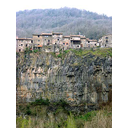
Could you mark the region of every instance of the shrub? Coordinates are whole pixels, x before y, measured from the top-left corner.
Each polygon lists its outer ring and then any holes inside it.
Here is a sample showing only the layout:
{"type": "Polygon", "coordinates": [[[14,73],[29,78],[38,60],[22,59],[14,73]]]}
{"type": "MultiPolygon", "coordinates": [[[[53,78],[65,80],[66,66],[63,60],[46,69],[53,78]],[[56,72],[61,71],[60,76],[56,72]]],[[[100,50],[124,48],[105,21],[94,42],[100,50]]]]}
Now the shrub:
{"type": "Polygon", "coordinates": [[[19,128],[29,128],[29,120],[20,116],[21,117],[17,117],[16,120],[16,127],[19,128]]]}
{"type": "Polygon", "coordinates": [[[24,52],[25,54],[30,53],[32,53],[32,50],[29,49],[32,49],[27,47],[24,52]]]}
{"type": "Polygon", "coordinates": [[[62,99],[61,100],[53,104],[59,106],[64,107],[69,105],[67,102],[62,99]]]}
{"type": "Polygon", "coordinates": [[[31,105],[49,105],[50,101],[49,103],[49,99],[43,100],[45,99],[39,98],[41,99],[36,99],[35,102],[32,102],[31,105]]]}
{"type": "Polygon", "coordinates": [[[78,117],[75,119],[81,119],[85,121],[89,121],[92,120],[93,117],[97,115],[95,114],[98,112],[94,111],[90,111],[92,112],[88,112],[84,115],[78,117]]]}
{"type": "Polygon", "coordinates": [[[36,49],[32,52],[36,53],[40,50],[36,49]]]}
{"type": "Polygon", "coordinates": [[[26,113],[24,114],[30,115],[31,113],[30,107],[29,104],[26,108],[26,113]]]}
{"type": "Polygon", "coordinates": [[[56,56],[59,58],[62,58],[62,54],[60,54],[56,56]]]}
{"type": "Polygon", "coordinates": [[[73,115],[70,113],[70,116],[68,116],[67,123],[67,128],[77,128],[76,125],[73,115]]]}

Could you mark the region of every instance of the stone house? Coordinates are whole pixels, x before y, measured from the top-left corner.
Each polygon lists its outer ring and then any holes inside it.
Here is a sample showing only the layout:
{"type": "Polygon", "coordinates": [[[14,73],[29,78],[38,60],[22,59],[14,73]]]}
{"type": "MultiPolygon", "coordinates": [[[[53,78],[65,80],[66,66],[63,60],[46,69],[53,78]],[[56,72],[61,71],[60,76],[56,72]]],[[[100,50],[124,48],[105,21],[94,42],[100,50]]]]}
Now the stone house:
{"type": "Polygon", "coordinates": [[[70,38],[71,43],[70,47],[73,48],[80,48],[81,46],[81,40],[80,35],[71,35],[70,38]]]}
{"type": "Polygon", "coordinates": [[[88,38],[86,38],[87,42],[86,43],[86,47],[91,47],[89,48],[97,47],[97,40],[93,40],[88,38]]]}
{"type": "Polygon", "coordinates": [[[86,37],[85,36],[81,36],[81,47],[86,47],[87,41],[86,37]]]}
{"type": "Polygon", "coordinates": [[[71,43],[70,47],[73,48],[77,48],[88,47],[87,43],[88,45],[88,41],[86,37],[82,35],[71,35],[70,38],[70,43],[71,43]]]}
{"type": "Polygon", "coordinates": [[[33,48],[32,46],[33,50],[38,49],[38,46],[43,46],[43,39],[41,34],[33,34],[33,48]]]}
{"type": "Polygon", "coordinates": [[[99,39],[98,42],[101,47],[112,47],[112,35],[110,34],[111,35],[106,35],[99,39]]]}
{"type": "Polygon", "coordinates": [[[39,48],[43,47],[43,45],[51,45],[52,43],[52,33],[44,33],[40,34],[33,34],[33,49],[41,49],[39,48]]]}
{"type": "Polygon", "coordinates": [[[70,36],[63,36],[63,43],[64,49],[66,49],[70,47],[70,36]]]}
{"type": "Polygon", "coordinates": [[[41,36],[42,34],[43,45],[51,45],[52,43],[52,33],[42,33],[41,36]]]}
{"type": "Polygon", "coordinates": [[[33,34],[33,39],[32,37],[33,41],[33,46],[32,48],[33,50],[37,49],[41,49],[43,46],[44,45],[50,44],[52,38],[49,37],[53,36],[49,33],[43,33],[41,34],[33,34]],[[50,39],[49,40],[49,38],[50,38],[50,39]]]}
{"type": "Polygon", "coordinates": [[[61,33],[57,33],[51,32],[53,33],[47,33],[37,34],[33,34],[33,44],[42,45],[58,44],[62,44],[62,42],[63,34],[61,33]]]}
{"type": "Polygon", "coordinates": [[[16,52],[24,52],[24,51],[27,47],[32,48],[33,42],[34,41],[30,38],[16,38],[16,52]]]}
{"type": "Polygon", "coordinates": [[[62,45],[63,43],[63,33],[53,32],[52,33],[52,44],[57,44],[62,45]]]}

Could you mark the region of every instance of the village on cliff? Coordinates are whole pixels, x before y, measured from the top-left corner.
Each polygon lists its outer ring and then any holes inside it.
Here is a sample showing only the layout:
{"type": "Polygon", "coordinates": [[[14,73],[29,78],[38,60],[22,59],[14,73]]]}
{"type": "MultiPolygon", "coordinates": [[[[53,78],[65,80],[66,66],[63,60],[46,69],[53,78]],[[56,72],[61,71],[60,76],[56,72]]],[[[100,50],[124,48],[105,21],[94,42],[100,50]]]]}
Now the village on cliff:
{"type": "Polygon", "coordinates": [[[55,50],[55,46],[59,48],[60,49],[66,50],[67,49],[72,49],[87,48],[91,48],[102,47],[100,48],[108,47],[112,48],[112,35],[106,35],[102,37],[97,41],[97,40],[87,38],[83,35],[75,35],[63,36],[63,33],[57,32],[53,32],[49,33],[45,33],[37,34],[33,34],[33,37],[31,38],[20,38],[16,37],[16,52],[24,52],[26,48],[30,48],[30,50],[36,50],[34,49],[44,50],[46,52],[53,52],[55,50]]]}

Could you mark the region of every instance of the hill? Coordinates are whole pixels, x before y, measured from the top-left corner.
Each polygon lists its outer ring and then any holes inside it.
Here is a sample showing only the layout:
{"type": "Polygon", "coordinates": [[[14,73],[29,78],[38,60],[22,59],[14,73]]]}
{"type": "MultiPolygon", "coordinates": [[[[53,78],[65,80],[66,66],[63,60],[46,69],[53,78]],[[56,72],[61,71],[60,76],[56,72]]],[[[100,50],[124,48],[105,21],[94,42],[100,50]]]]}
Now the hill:
{"type": "Polygon", "coordinates": [[[104,15],[99,15],[96,13],[90,12],[85,10],[81,10],[74,8],[70,8],[64,7],[66,8],[54,9],[36,9],[30,10],[20,11],[16,13],[16,33],[18,37],[32,37],[32,34],[37,33],[57,31],[58,32],[63,32],[64,35],[74,34],[78,34],[80,33],[91,39],[97,39],[104,35],[113,33],[112,32],[112,17],[108,17],[104,15]]]}

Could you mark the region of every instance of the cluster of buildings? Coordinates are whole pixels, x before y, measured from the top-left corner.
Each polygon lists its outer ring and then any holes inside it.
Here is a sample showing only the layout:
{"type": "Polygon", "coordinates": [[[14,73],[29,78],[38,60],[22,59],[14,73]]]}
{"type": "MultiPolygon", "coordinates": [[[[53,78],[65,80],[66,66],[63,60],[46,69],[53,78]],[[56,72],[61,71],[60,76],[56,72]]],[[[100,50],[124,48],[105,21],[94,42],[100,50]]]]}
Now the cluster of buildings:
{"type": "Polygon", "coordinates": [[[82,35],[75,35],[63,36],[63,33],[56,32],[52,32],[52,33],[33,34],[32,38],[18,38],[17,36],[16,41],[16,52],[24,52],[24,51],[28,46],[31,50],[40,49],[46,46],[52,46],[54,45],[63,47],[64,50],[71,48],[84,48],[89,47],[91,48],[99,46],[100,47],[112,47],[112,35],[108,35],[104,36],[97,41],[98,40],[92,40],[82,35]]]}

